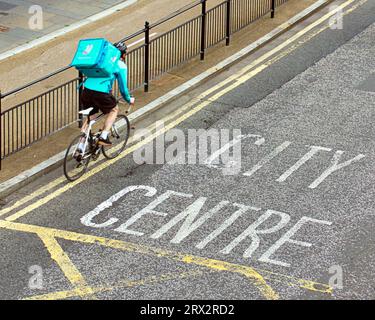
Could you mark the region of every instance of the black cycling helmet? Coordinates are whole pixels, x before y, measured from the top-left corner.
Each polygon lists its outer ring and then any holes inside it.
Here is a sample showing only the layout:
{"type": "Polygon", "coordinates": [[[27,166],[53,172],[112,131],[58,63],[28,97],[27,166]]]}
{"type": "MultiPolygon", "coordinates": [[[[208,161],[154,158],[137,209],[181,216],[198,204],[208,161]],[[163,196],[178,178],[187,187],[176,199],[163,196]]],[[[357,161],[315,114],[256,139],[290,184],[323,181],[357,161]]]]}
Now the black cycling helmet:
{"type": "Polygon", "coordinates": [[[127,44],[126,46],[125,42],[118,42],[120,43],[115,44],[116,48],[120,50],[121,51],[121,55],[122,55],[127,53],[127,44]]]}

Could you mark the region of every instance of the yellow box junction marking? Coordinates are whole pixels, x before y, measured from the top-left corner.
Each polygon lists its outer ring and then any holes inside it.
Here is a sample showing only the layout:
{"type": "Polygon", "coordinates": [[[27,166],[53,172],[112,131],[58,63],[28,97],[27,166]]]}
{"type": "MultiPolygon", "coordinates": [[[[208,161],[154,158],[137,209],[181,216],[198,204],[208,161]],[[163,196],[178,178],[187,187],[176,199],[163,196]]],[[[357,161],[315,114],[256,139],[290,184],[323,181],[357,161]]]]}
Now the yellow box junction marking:
{"type": "Polygon", "coordinates": [[[88,286],[84,278],[58,243],[56,239],[53,234],[45,231],[44,233],[36,233],[42,241],[49,252],[52,259],[56,262],[67,278],[75,288],[75,290],[79,295],[83,297],[90,293],[90,299],[94,299],[93,292],[88,286]],[[84,289],[84,291],[81,290],[84,289]]]}
{"type": "Polygon", "coordinates": [[[55,300],[64,299],[81,296],[87,295],[91,295],[93,291],[93,293],[102,293],[119,289],[126,288],[130,288],[140,286],[151,285],[163,282],[175,280],[179,280],[189,278],[201,276],[208,273],[208,271],[196,270],[192,271],[177,273],[170,273],[159,275],[146,277],[146,278],[138,280],[123,280],[111,286],[99,286],[91,288],[74,289],[70,290],[60,291],[47,294],[33,296],[25,298],[24,300],[55,300]]]}
{"type": "MultiPolygon", "coordinates": [[[[96,244],[115,249],[162,258],[170,259],[176,261],[203,267],[217,271],[225,271],[235,273],[243,276],[253,282],[266,299],[279,299],[279,295],[267,284],[265,278],[276,281],[285,283],[291,286],[297,286],[312,291],[328,294],[332,294],[333,290],[330,286],[312,281],[287,276],[264,270],[256,270],[249,266],[240,265],[224,261],[187,254],[180,253],[158,248],[151,247],[128,242],[90,235],[39,226],[11,222],[0,220],[0,228],[17,231],[37,234],[39,237],[43,236],[50,237],[88,244],[96,244]]],[[[80,277],[69,268],[64,268],[63,272],[68,272],[67,278],[76,281],[80,277]]],[[[94,289],[90,290],[81,288],[80,294],[82,295],[95,293],[94,289]]],[[[75,294],[78,289],[74,290],[75,294]]]]}

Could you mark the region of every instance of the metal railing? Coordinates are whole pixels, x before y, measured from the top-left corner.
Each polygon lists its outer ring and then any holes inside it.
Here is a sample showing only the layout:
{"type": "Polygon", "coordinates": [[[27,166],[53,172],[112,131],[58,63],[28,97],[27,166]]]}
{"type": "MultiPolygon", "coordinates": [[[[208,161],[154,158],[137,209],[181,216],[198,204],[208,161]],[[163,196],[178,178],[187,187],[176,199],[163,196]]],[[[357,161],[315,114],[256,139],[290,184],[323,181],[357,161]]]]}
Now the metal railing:
{"type": "MultiPolygon", "coordinates": [[[[133,91],[143,86],[146,93],[149,89],[150,82],[174,68],[198,56],[204,61],[207,49],[225,40],[226,46],[230,45],[231,35],[247,26],[256,20],[269,13],[274,17],[276,8],[289,0],[226,0],[207,11],[207,0],[198,0],[182,8],[161,20],[153,24],[146,22],[144,28],[120,41],[127,41],[143,35],[145,40],[143,44],[132,50],[127,54],[128,76],[128,88],[133,91]],[[150,39],[151,30],[195,8],[200,8],[200,14],[155,38],[150,39]]],[[[21,87],[0,95],[0,168],[3,159],[27,147],[45,137],[67,127],[80,120],[77,114],[80,109],[80,93],[82,89],[83,77],[81,73],[76,77],[50,90],[46,91],[2,111],[2,101],[9,97],[59,75],[72,68],[68,66],[21,87]]],[[[114,90],[118,96],[118,87],[116,83],[114,90]]]]}

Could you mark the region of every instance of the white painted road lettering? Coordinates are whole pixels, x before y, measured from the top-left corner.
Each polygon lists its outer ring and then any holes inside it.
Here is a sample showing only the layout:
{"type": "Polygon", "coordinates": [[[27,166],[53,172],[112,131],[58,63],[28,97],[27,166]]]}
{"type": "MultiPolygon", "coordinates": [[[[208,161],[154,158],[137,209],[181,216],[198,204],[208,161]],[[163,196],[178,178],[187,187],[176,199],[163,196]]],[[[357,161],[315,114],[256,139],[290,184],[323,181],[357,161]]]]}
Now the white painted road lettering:
{"type": "Polygon", "coordinates": [[[260,241],[258,234],[268,234],[276,232],[282,229],[288,224],[290,220],[290,216],[285,213],[272,210],[267,210],[264,214],[259,217],[257,221],[252,224],[241,234],[236,238],[227,246],[220,252],[224,254],[229,254],[235,247],[247,238],[251,238],[252,242],[249,248],[245,251],[243,255],[245,258],[249,258],[255,251],[259,247],[260,241]],[[258,229],[263,223],[272,217],[272,215],[277,215],[280,217],[280,221],[275,225],[270,228],[262,229],[258,229]]]}
{"type": "Polygon", "coordinates": [[[147,190],[145,196],[149,197],[153,197],[158,191],[154,188],[146,186],[131,186],[122,190],[105,201],[83,217],[81,219],[82,224],[90,227],[99,228],[108,227],[112,225],[119,220],[116,218],[112,218],[100,224],[91,221],[96,217],[103,211],[111,207],[116,202],[127,194],[133,191],[138,190],[147,190]]]}
{"type": "Polygon", "coordinates": [[[240,204],[234,203],[233,206],[238,207],[240,208],[237,210],[227,219],[215,230],[199,243],[195,246],[199,249],[203,249],[206,245],[212,241],[217,237],[230,226],[239,218],[246,212],[250,210],[256,211],[260,211],[261,209],[262,208],[250,207],[252,206],[247,206],[240,204]]]}
{"type": "Polygon", "coordinates": [[[179,214],[152,235],[150,237],[156,239],[160,237],[173,227],[178,224],[181,220],[185,219],[181,227],[174,237],[171,241],[173,243],[179,243],[194,231],[197,229],[205,222],[224,207],[228,205],[230,201],[223,201],[213,208],[207,212],[202,215],[198,220],[197,217],[201,211],[207,200],[205,197],[201,197],[179,214]]]}
{"type": "Polygon", "coordinates": [[[355,157],[340,164],[339,163],[340,159],[345,151],[338,150],[334,155],[331,161],[331,166],[322,173],[321,176],[316,179],[316,180],[308,187],[313,189],[317,187],[330,175],[334,172],[338,170],[348,166],[353,163],[359,161],[365,157],[365,155],[361,154],[355,157]]]}
{"type": "MultiPolygon", "coordinates": [[[[341,158],[345,152],[341,150],[337,150],[334,154],[329,167],[324,170],[308,187],[311,189],[315,189],[330,176],[335,172],[359,161],[366,157],[364,154],[360,154],[344,162],[340,163],[341,158]]],[[[280,177],[275,180],[278,182],[284,182],[298,170],[321,151],[328,152],[332,152],[331,148],[319,146],[306,146],[311,149],[305,154],[293,165],[283,173],[280,177]]],[[[293,143],[289,141],[285,141],[264,157],[249,170],[243,173],[243,176],[250,177],[254,175],[285,150],[293,143]]],[[[241,141],[248,137],[259,137],[255,144],[259,146],[264,144],[265,140],[261,139],[259,135],[242,135],[241,141]]],[[[208,163],[208,166],[212,168],[218,168],[220,167],[208,163]]],[[[218,156],[216,153],[207,160],[210,160],[218,156]]],[[[226,147],[230,149],[230,145],[226,147]]],[[[233,140],[232,143],[236,141],[237,140],[233,140]]]]}
{"type": "MultiPolygon", "coordinates": [[[[277,233],[290,225],[291,217],[288,213],[225,201],[221,201],[210,208],[203,209],[207,203],[208,197],[200,197],[194,200],[193,195],[169,190],[157,196],[157,190],[151,186],[128,186],[110,198],[81,218],[81,222],[87,226],[97,228],[106,228],[113,226],[115,231],[138,237],[146,235],[144,231],[131,229],[129,228],[144,216],[149,215],[160,217],[161,226],[157,230],[149,231],[149,239],[158,239],[176,229],[170,242],[174,244],[181,243],[204,225],[208,225],[213,216],[217,219],[229,212],[232,212],[218,227],[214,224],[216,228],[197,240],[196,249],[203,249],[208,245],[221,254],[236,254],[235,248],[247,239],[251,240],[250,246],[242,253],[244,258],[251,258],[254,252],[259,250],[260,240],[259,235],[265,236],[277,233]],[[113,217],[102,223],[93,222],[102,213],[111,214],[117,207],[113,207],[117,201],[130,201],[124,197],[131,192],[142,191],[144,197],[157,197],[137,213],[126,212],[128,220],[116,228],[114,225],[119,222],[118,218],[113,217]],[[245,213],[254,217],[255,221],[249,223],[239,235],[235,235],[224,248],[215,248],[215,240],[231,226],[235,224],[245,213]],[[192,203],[183,210],[173,214],[165,212],[157,211],[157,207],[162,204],[166,205],[171,197],[181,197],[192,203]],[[174,215],[167,222],[162,220],[170,215],[174,215]],[[274,221],[276,217],[278,221],[269,227],[270,221],[274,221]],[[233,206],[237,210],[233,213],[233,206]],[[264,214],[258,214],[263,210],[264,214]],[[267,223],[267,227],[261,226],[267,223]]],[[[295,225],[290,226],[288,231],[260,256],[259,261],[289,267],[289,263],[276,260],[271,258],[279,248],[288,242],[300,246],[309,247],[313,244],[291,239],[306,222],[328,225],[332,223],[328,221],[319,220],[304,216],[295,225]]],[[[147,218],[143,221],[147,225],[147,218]]],[[[171,206],[171,211],[175,208],[171,206]]]]}
{"type": "Polygon", "coordinates": [[[205,162],[208,167],[215,168],[220,168],[219,163],[219,156],[221,159],[221,163],[226,165],[223,170],[223,175],[234,175],[239,173],[241,169],[241,147],[237,148],[233,147],[241,143],[242,141],[248,138],[254,138],[256,139],[254,143],[255,145],[259,146],[265,143],[265,139],[260,135],[248,134],[247,135],[239,134],[241,130],[233,130],[234,134],[238,133],[233,140],[229,141],[229,132],[227,129],[226,131],[222,130],[221,136],[222,142],[223,147],[212,154],[205,162]],[[230,154],[230,149],[232,149],[232,157],[230,154]],[[225,138],[228,139],[226,143],[224,142],[225,138]],[[227,135],[224,134],[227,133],[227,135]]]}
{"type": "Polygon", "coordinates": [[[284,150],[292,143],[288,141],[286,141],[277,147],[269,154],[263,158],[249,171],[244,173],[243,175],[249,177],[256,173],[256,172],[272,160],[284,150]]]}
{"type": "Polygon", "coordinates": [[[291,264],[284,262],[275,260],[270,258],[281,246],[288,242],[292,244],[306,247],[310,247],[312,244],[310,243],[292,239],[292,238],[302,226],[308,222],[320,224],[331,225],[332,223],[328,221],[320,220],[315,219],[307,217],[303,217],[289,230],[265,252],[259,260],[259,261],[271,263],[282,266],[287,267],[291,264]]]}
{"type": "MultiPolygon", "coordinates": [[[[166,134],[159,135],[153,143],[146,144],[140,149],[135,151],[133,155],[134,161],[138,164],[167,164],[171,165],[180,164],[180,165],[187,164],[191,165],[202,164],[213,169],[221,169],[223,175],[237,175],[241,173],[242,167],[242,153],[243,145],[250,144],[248,140],[255,137],[254,145],[261,147],[265,145],[266,139],[258,134],[242,134],[240,129],[235,129],[231,130],[225,129],[214,129],[212,128],[208,130],[200,129],[188,129],[187,139],[183,130],[177,129],[169,130],[166,134]],[[232,133],[233,139],[230,141],[230,133],[232,133]]],[[[323,172],[317,172],[317,178],[305,185],[311,189],[315,189],[323,182],[335,172],[363,159],[366,155],[360,154],[353,158],[344,162],[339,163],[344,151],[338,150],[334,154],[329,167],[324,167],[323,172]]],[[[303,156],[276,179],[277,182],[282,183],[289,179],[292,180],[291,176],[303,168],[310,161],[319,157],[323,153],[329,153],[333,151],[333,148],[313,145],[307,145],[308,150],[303,156]]],[[[249,170],[242,173],[243,176],[250,177],[254,175],[282,153],[284,154],[293,142],[285,141],[260,160],[249,170]]],[[[151,136],[151,131],[142,129],[136,132],[136,139],[141,141],[143,137],[151,136]]],[[[165,126],[163,121],[157,121],[156,128],[165,126]]]]}
{"type": "Polygon", "coordinates": [[[291,167],[275,181],[282,182],[283,182],[296,171],[304,164],[309,160],[317,153],[320,151],[331,151],[331,149],[317,146],[311,146],[309,151],[291,167]]]}
{"type": "Polygon", "coordinates": [[[167,216],[167,213],[161,212],[154,210],[155,208],[163,202],[168,199],[172,196],[189,197],[194,196],[190,194],[181,193],[169,190],[161,195],[147,206],[132,217],[126,222],[116,229],[114,230],[116,231],[133,235],[139,236],[143,236],[145,234],[144,233],[136,231],[131,230],[127,229],[145,215],[148,214],[153,214],[157,216],[163,216],[161,217],[167,216]]]}

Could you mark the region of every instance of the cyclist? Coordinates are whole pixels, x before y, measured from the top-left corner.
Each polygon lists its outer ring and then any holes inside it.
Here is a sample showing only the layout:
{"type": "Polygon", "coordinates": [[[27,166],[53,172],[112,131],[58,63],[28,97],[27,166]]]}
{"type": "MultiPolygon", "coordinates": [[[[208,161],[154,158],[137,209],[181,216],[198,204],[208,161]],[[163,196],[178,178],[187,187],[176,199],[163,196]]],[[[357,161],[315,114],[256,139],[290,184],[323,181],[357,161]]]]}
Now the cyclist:
{"type": "MultiPolygon", "coordinates": [[[[90,119],[95,119],[99,110],[106,115],[105,123],[98,142],[99,145],[109,146],[113,145],[109,139],[110,130],[116,119],[119,111],[116,98],[113,96],[112,92],[114,81],[118,80],[119,89],[124,100],[131,105],[135,103],[135,98],[130,96],[129,90],[127,86],[127,66],[125,63],[125,59],[127,51],[127,46],[123,41],[115,45],[121,51],[121,55],[114,73],[111,77],[105,78],[87,78],[84,84],[84,89],[81,95],[81,106],[83,109],[94,108],[90,113],[90,119]]],[[[83,151],[85,139],[81,139],[77,152],[82,153],[83,151]]],[[[87,130],[88,123],[87,119],[83,124],[81,132],[83,133],[87,130]]]]}

